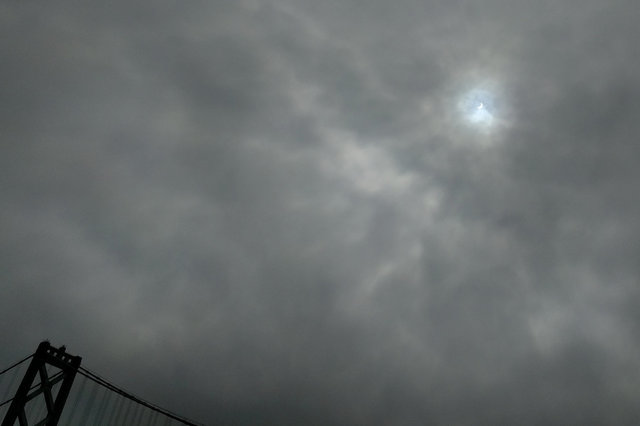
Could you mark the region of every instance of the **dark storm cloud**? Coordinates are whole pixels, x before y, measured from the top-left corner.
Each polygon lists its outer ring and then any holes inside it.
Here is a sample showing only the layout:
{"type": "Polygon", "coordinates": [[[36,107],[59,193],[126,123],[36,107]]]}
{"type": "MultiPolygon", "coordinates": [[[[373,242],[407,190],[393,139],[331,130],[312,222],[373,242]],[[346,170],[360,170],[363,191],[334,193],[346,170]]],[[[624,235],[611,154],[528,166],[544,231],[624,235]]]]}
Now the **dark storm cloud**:
{"type": "Polygon", "coordinates": [[[46,337],[82,355],[87,366],[151,400],[209,423],[262,424],[361,424],[632,423],[637,416],[638,249],[637,144],[638,82],[636,6],[622,2],[371,2],[279,2],[110,3],[99,7],[7,1],[0,6],[1,181],[1,251],[3,364],[8,364],[46,337]],[[488,132],[460,118],[457,103],[464,92],[489,82],[495,85],[501,122],[488,132]]]}

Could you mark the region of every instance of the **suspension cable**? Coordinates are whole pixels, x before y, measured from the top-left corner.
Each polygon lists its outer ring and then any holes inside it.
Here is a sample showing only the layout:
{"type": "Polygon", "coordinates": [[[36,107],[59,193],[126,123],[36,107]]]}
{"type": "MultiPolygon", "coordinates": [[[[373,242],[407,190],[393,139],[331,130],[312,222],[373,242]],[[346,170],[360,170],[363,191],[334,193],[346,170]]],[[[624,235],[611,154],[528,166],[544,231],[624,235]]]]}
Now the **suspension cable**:
{"type": "MultiPolygon", "coordinates": [[[[38,382],[30,387],[27,392],[28,395],[32,390],[33,390],[42,385],[42,382],[38,382]]],[[[53,380],[59,377],[65,373],[61,371],[60,371],[49,378],[49,381],[53,380]]],[[[9,403],[15,399],[15,397],[13,397],[9,399],[1,403],[0,402],[0,407],[1,407],[9,403]]]]}
{"type": "Polygon", "coordinates": [[[94,373],[82,367],[78,367],[78,373],[85,377],[106,388],[130,400],[146,407],[154,411],[162,414],[172,419],[189,426],[202,426],[202,424],[197,423],[161,407],[139,398],[120,388],[94,373]]]}
{"type": "MultiPolygon", "coordinates": [[[[161,407],[144,400],[118,387],[107,380],[92,372],[80,366],[77,371],[77,372],[86,378],[121,396],[146,407],[157,413],[158,413],[189,426],[202,426],[202,425],[161,407]]],[[[0,372],[0,376],[18,366],[33,357],[35,354],[31,354],[8,367],[0,372]]],[[[0,404],[1,407],[11,402],[15,398],[10,398],[0,404]]],[[[30,391],[41,385],[39,383],[33,386],[28,390],[30,391]]],[[[49,378],[51,379],[63,373],[61,372],[49,378]]]]}
{"type": "Polygon", "coordinates": [[[1,371],[0,372],[0,376],[5,373],[17,366],[21,364],[31,358],[35,354],[32,354],[15,363],[9,367],[1,371]]]}

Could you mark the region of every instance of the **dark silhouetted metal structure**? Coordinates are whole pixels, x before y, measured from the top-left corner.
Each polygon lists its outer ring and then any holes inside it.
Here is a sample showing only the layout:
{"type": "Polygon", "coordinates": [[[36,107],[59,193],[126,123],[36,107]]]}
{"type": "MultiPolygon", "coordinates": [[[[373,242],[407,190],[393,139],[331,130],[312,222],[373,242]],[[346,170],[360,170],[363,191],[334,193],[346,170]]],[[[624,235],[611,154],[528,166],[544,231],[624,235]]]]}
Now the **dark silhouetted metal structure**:
{"type": "Polygon", "coordinates": [[[55,426],[59,423],[66,426],[102,426],[157,425],[170,426],[177,425],[198,426],[202,425],[136,396],[117,386],[95,373],[82,367],[80,357],[67,354],[64,346],[55,349],[46,341],[39,344],[36,352],[0,371],[0,384],[5,385],[4,378],[9,377],[8,385],[0,390],[0,420],[4,417],[0,426],[55,426]],[[20,376],[23,380],[18,384],[20,376]]]}
{"type": "Polygon", "coordinates": [[[42,395],[45,399],[46,409],[45,417],[36,421],[32,426],[56,426],[58,422],[77,372],[81,362],[81,357],[67,354],[64,346],[57,348],[52,347],[46,340],[39,345],[6,414],[1,426],[14,426],[17,419],[20,426],[29,426],[25,410],[25,405],[38,396],[42,395]],[[37,373],[40,377],[40,381],[34,385],[37,373]],[[61,386],[55,386],[62,381],[61,386]]]}

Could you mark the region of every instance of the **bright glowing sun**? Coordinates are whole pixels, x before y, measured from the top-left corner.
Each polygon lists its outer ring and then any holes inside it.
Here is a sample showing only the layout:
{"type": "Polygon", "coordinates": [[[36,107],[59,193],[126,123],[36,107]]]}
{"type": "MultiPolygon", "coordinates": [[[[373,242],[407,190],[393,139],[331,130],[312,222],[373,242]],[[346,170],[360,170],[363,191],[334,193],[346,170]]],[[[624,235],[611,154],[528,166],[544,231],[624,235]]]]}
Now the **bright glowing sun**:
{"type": "Polygon", "coordinates": [[[461,98],[458,105],[459,110],[462,116],[467,122],[476,126],[486,128],[490,127],[496,122],[497,116],[495,97],[492,92],[484,89],[474,89],[465,93],[461,98]]]}

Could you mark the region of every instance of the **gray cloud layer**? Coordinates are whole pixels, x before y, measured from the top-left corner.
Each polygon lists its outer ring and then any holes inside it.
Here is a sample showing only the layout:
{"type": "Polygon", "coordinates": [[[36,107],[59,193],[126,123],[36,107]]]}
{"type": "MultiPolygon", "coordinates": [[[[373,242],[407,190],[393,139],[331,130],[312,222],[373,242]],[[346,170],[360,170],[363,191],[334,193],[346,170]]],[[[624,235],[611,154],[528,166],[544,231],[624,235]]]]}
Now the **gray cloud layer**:
{"type": "Polygon", "coordinates": [[[636,194],[638,146],[638,8],[633,2],[415,1],[243,1],[233,2],[109,2],[99,6],[21,1],[0,3],[0,81],[2,152],[0,159],[0,263],[3,363],[8,364],[46,338],[84,356],[85,365],[151,400],[211,424],[637,424],[640,383],[638,364],[640,204],[636,194]],[[494,83],[501,122],[488,133],[461,121],[456,105],[463,92],[486,82],[494,83]]]}

